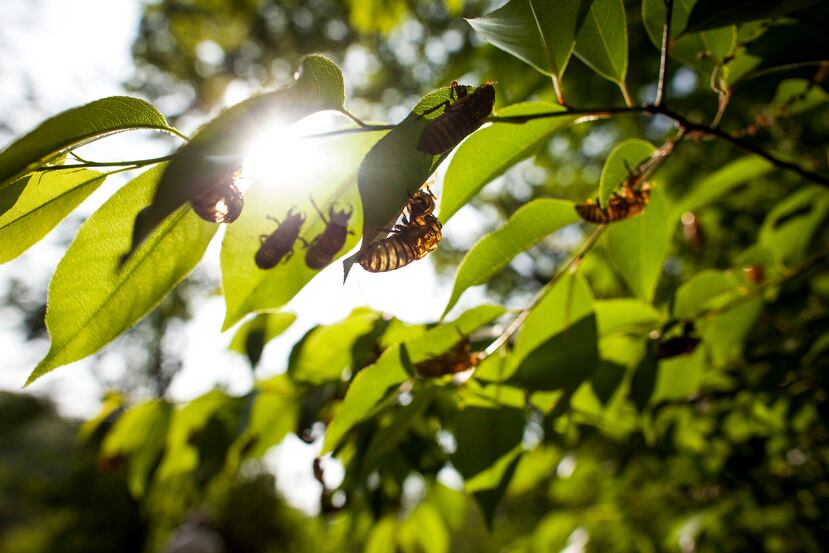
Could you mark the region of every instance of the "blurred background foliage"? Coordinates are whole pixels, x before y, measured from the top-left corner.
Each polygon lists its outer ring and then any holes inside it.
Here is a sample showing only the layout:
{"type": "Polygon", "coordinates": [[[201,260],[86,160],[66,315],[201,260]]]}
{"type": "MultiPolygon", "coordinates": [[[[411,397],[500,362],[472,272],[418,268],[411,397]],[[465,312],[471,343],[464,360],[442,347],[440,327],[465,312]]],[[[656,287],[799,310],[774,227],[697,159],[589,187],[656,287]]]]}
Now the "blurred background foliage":
{"type": "MultiPolygon", "coordinates": [[[[114,382],[100,418],[82,424],[59,417],[45,401],[10,393],[0,397],[0,550],[11,552],[58,551],[395,551],[439,553],[445,551],[821,551],[829,539],[829,315],[829,275],[824,258],[771,292],[759,315],[740,314],[730,325],[746,329],[739,337],[716,327],[706,338],[707,371],[699,354],[681,357],[663,372],[651,402],[638,413],[620,397],[600,393],[642,375],[604,366],[591,382],[595,394],[576,394],[565,414],[549,410],[550,397],[496,397],[484,383],[477,389],[416,385],[357,426],[336,454],[346,469],[344,481],[331,485],[319,466],[321,516],[312,518],[285,505],[260,457],[292,431],[303,440],[317,440],[345,394],[347,383],[339,377],[371,364],[385,348],[426,330],[368,310],[356,312],[325,340],[332,355],[314,359],[314,328],[293,348],[290,377],[278,377],[237,398],[218,391],[182,407],[163,399],[180,362],[175,344],[164,342],[169,327],[186,323],[190,305],[206,295],[208,284],[191,278],[118,344],[131,363],[127,381],[114,382]],[[463,450],[465,437],[455,431],[486,420],[462,420],[457,407],[484,400],[530,413],[519,439],[527,451],[500,468],[504,485],[467,496],[442,483],[441,470],[463,450]]],[[[365,120],[399,122],[424,92],[455,79],[468,83],[497,80],[497,106],[554,96],[551,80],[478,38],[462,17],[480,17],[498,4],[484,1],[354,0],[160,0],[146,4],[134,50],[136,71],[126,86],[150,98],[185,129],[259,89],[286,85],[303,54],[322,51],[346,70],[350,110],[365,120]]],[[[829,6],[820,3],[788,15],[782,24],[739,27],[747,48],[762,64],[727,88],[731,100],[720,125],[784,157],[791,156],[819,171],[828,169],[825,65],[829,6]],[[782,83],[805,83],[818,94],[810,106],[795,106],[782,83]]],[[[661,141],[671,128],[663,119],[626,115],[562,132],[472,200],[479,231],[467,241],[447,239],[432,259],[447,278],[475,239],[496,227],[530,198],[549,196],[580,201],[594,194],[604,159],[623,137],[661,141]]],[[[744,252],[756,243],[769,214],[804,185],[789,173],[763,172],[718,198],[682,214],[656,295],[658,303],[670,301],[679,285],[706,269],[725,271],[745,283],[744,252]]],[[[488,294],[509,306],[521,305],[548,281],[575,243],[559,236],[523,253],[486,285],[488,294]]],[[[735,151],[720,142],[694,140],[682,145],[658,174],[671,199],[681,198],[703,178],[735,159],[735,151]]],[[[703,55],[682,66],[674,59],[668,93],[671,107],[693,120],[710,121],[718,109],[718,95],[703,55]]],[[[635,103],[653,99],[660,53],[644,30],[639,2],[628,1],[629,85],[635,103]]],[[[624,105],[617,88],[574,58],[564,79],[568,102],[577,107],[624,105]]],[[[625,295],[625,287],[608,264],[607,243],[602,241],[581,268],[598,299],[625,295]]],[[[255,366],[268,339],[279,333],[262,321],[241,329],[235,345],[255,366]]],[[[5,299],[24,311],[30,339],[43,334],[41,305],[16,288],[5,299]]],[[[829,235],[825,216],[802,241],[807,252],[817,251],[829,235]]],[[[643,343],[622,335],[606,347],[637,350],[643,343]]],[[[486,344],[492,336],[471,335],[473,345],[486,344]]]]}

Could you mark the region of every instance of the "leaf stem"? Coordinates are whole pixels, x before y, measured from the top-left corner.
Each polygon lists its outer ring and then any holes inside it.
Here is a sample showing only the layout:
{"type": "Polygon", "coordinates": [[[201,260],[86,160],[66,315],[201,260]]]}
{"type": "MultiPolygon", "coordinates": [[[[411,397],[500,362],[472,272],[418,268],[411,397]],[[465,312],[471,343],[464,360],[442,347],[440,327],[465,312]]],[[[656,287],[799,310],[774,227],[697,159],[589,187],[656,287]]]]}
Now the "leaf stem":
{"type": "Polygon", "coordinates": [[[393,129],[398,125],[391,125],[393,124],[383,125],[363,124],[362,126],[336,130],[300,136],[299,139],[313,139],[352,134],[366,132],[374,132],[393,129]]]}
{"type": "Polygon", "coordinates": [[[625,103],[627,107],[633,107],[634,104],[627,87],[625,81],[621,81],[617,83],[623,96],[625,103]]]}
{"type": "Polygon", "coordinates": [[[581,261],[593,247],[606,228],[606,225],[602,224],[592,233],[579,249],[543,287],[539,291],[527,307],[523,309],[502,334],[485,349],[481,358],[482,360],[492,354],[509,341],[512,336],[519,330],[533,308],[539,303],[555,284],[573,268],[578,266],[581,261]]]}
{"type": "Polygon", "coordinates": [[[169,154],[161,157],[136,160],[123,161],[103,162],[88,161],[84,160],[75,154],[70,152],[71,155],[84,163],[68,165],[58,165],[39,168],[35,172],[41,172],[72,169],[98,167],[121,167],[136,168],[172,160],[176,154],[169,154]]]}
{"type": "Polygon", "coordinates": [[[663,31],[659,71],[657,86],[656,98],[654,104],[658,107],[663,105],[665,93],[665,83],[667,75],[667,71],[670,42],[670,31],[673,7],[673,0],[665,0],[666,12],[666,19],[663,31]]]}
{"type": "Polygon", "coordinates": [[[564,97],[563,88],[559,77],[555,75],[552,75],[552,81],[557,100],[559,104],[566,107],[567,105],[564,97]]]}

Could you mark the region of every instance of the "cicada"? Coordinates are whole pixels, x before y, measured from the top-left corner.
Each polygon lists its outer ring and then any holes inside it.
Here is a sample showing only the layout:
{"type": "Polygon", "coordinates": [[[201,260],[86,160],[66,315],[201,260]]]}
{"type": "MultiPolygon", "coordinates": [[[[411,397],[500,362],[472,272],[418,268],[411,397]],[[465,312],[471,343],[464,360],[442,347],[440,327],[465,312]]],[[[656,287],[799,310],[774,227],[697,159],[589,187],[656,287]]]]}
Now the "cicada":
{"type": "Polygon", "coordinates": [[[227,175],[190,202],[195,212],[204,220],[214,223],[231,223],[237,219],[241,213],[244,205],[243,197],[236,184],[241,171],[237,169],[227,175]]]}
{"type": "Polygon", "coordinates": [[[405,266],[416,260],[423,258],[429,253],[437,248],[442,237],[442,225],[435,215],[430,214],[414,221],[409,220],[408,224],[398,225],[393,229],[391,235],[374,243],[360,254],[357,261],[364,269],[370,272],[384,272],[394,270],[405,266]]]}
{"type": "Polygon", "coordinates": [[[353,234],[348,228],[348,223],[354,209],[344,210],[335,210],[333,204],[329,209],[328,219],[312,200],[310,201],[327,227],[307,245],[306,263],[309,268],[318,270],[327,266],[338,252],[343,248],[348,234],[353,234]]]}
{"type": "Polygon", "coordinates": [[[261,269],[269,269],[275,267],[283,258],[287,261],[293,255],[293,247],[298,238],[300,230],[306,218],[300,213],[293,214],[291,207],[282,223],[274,217],[268,217],[277,223],[277,228],[269,235],[260,235],[260,247],[255,255],[256,265],[261,269]]]}
{"type": "Polygon", "coordinates": [[[459,144],[463,139],[481,126],[492,111],[494,105],[495,95],[494,82],[488,81],[477,88],[472,93],[468,93],[467,87],[458,85],[457,81],[452,81],[450,89],[450,98],[425,112],[421,115],[426,115],[443,107],[444,111],[440,116],[425,127],[421,134],[417,148],[424,152],[437,155],[447,152],[459,144]]]}

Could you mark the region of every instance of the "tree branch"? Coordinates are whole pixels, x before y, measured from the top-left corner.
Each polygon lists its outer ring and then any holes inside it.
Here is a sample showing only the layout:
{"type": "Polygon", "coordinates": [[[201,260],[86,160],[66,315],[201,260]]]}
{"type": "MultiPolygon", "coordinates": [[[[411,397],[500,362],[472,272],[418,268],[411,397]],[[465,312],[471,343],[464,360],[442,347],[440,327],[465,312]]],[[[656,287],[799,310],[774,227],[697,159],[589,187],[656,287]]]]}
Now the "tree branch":
{"type": "Polygon", "coordinates": [[[666,20],[663,29],[661,52],[656,98],[654,104],[659,107],[663,105],[665,85],[667,74],[667,70],[670,42],[670,31],[673,7],[673,0],[665,0],[666,10],[666,20]]]}

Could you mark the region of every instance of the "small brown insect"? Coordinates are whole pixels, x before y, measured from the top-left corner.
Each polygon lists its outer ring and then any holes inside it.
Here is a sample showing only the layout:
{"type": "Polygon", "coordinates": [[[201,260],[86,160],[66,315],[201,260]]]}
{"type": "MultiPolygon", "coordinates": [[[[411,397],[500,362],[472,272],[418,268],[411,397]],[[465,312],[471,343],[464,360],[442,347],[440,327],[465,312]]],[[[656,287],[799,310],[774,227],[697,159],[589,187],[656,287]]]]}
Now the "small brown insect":
{"type": "Polygon", "coordinates": [[[751,264],[744,267],[743,268],[744,273],[748,281],[754,284],[760,284],[764,282],[765,278],[765,271],[762,265],[756,264],[751,264]]]}
{"type": "Polygon", "coordinates": [[[326,225],[324,231],[314,238],[311,242],[306,244],[307,251],[305,260],[308,267],[312,269],[321,269],[330,264],[334,256],[341,250],[345,243],[348,234],[354,234],[348,230],[348,223],[354,209],[338,211],[334,209],[333,204],[329,209],[329,213],[327,221],[324,213],[317,207],[312,198],[311,202],[322,220],[326,225]]]}
{"type": "Polygon", "coordinates": [[[240,172],[238,168],[190,202],[195,212],[204,220],[215,223],[231,223],[237,219],[241,213],[244,203],[242,195],[236,185],[240,172]]]}
{"type": "Polygon", "coordinates": [[[435,202],[436,196],[432,193],[427,183],[425,190],[420,189],[412,195],[406,207],[408,214],[408,220],[404,215],[403,222],[407,225],[411,222],[418,221],[422,222],[426,216],[432,214],[435,208],[435,202]]]}
{"type": "Polygon", "coordinates": [[[306,219],[301,213],[293,214],[291,208],[281,224],[275,217],[267,217],[277,223],[277,229],[269,235],[260,235],[260,241],[261,245],[255,256],[255,262],[260,269],[269,269],[276,266],[283,258],[287,261],[293,255],[293,246],[297,239],[302,225],[306,219]]]}
{"type": "Polygon", "coordinates": [[[657,350],[657,359],[666,359],[691,353],[697,348],[701,341],[696,334],[695,326],[692,321],[686,321],[683,325],[681,335],[672,337],[659,343],[657,350]]]}
{"type": "Polygon", "coordinates": [[[471,352],[471,345],[468,338],[464,337],[461,342],[457,344],[448,352],[442,355],[425,360],[414,365],[414,368],[418,375],[425,378],[436,378],[441,376],[463,372],[477,366],[480,362],[481,358],[480,352],[471,352]]]}
{"type": "Polygon", "coordinates": [[[376,242],[360,254],[357,261],[364,269],[370,272],[384,272],[394,270],[405,266],[416,260],[423,258],[429,253],[437,248],[442,237],[442,226],[439,220],[433,215],[429,214],[416,221],[411,221],[406,225],[397,225],[392,231],[391,235],[376,242]]]}
{"type": "Polygon", "coordinates": [[[603,208],[598,204],[598,199],[589,199],[582,203],[575,206],[577,213],[586,221],[599,224],[627,219],[642,213],[650,198],[650,189],[646,183],[638,190],[625,183],[619,193],[615,192],[610,196],[607,207],[603,208]]]}
{"type": "Polygon", "coordinates": [[[434,155],[438,155],[447,152],[459,144],[463,139],[481,126],[492,111],[495,98],[494,82],[488,81],[477,88],[470,94],[465,86],[458,85],[457,81],[452,81],[450,91],[451,98],[424,112],[421,117],[444,107],[444,113],[426,126],[422,132],[417,146],[419,150],[434,155]]]}

